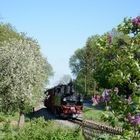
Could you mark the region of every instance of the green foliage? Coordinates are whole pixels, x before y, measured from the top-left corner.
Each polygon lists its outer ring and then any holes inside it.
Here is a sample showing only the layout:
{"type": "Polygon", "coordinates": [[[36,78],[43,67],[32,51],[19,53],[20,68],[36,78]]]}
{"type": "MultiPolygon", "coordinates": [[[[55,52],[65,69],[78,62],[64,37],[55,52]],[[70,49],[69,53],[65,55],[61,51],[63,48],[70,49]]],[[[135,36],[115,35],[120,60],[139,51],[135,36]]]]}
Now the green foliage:
{"type": "Polygon", "coordinates": [[[27,37],[24,35],[20,33],[16,32],[16,31],[13,27],[8,24],[0,24],[0,35],[1,33],[0,40],[0,72],[1,70],[0,77],[0,107],[3,109],[0,111],[5,111],[5,112],[19,109],[26,112],[27,110],[31,110],[30,109],[33,104],[33,101],[41,94],[42,94],[45,86],[48,81],[48,76],[52,75],[52,70],[51,66],[47,61],[41,54],[39,46],[37,42],[31,38],[27,37]]]}
{"type": "Polygon", "coordinates": [[[124,18],[124,19],[123,23],[118,26],[118,29],[125,34],[127,34],[134,33],[132,34],[136,35],[140,33],[140,16],[137,17],[133,19],[131,18],[124,18]]]}
{"type": "Polygon", "coordinates": [[[50,121],[46,122],[43,118],[39,118],[41,119],[36,119],[27,124],[24,128],[17,130],[18,129],[13,129],[11,132],[10,126],[5,126],[8,127],[6,130],[4,128],[4,133],[3,140],[81,140],[83,139],[80,133],[80,129],[78,128],[70,129],[72,128],[62,127],[58,124],[54,122],[50,121]],[[8,130],[10,131],[7,131],[8,130]]]}
{"type": "Polygon", "coordinates": [[[85,47],[81,49],[77,49],[74,54],[75,55],[71,56],[69,63],[73,74],[76,76],[76,80],[75,83],[77,91],[83,94],[85,94],[85,96],[89,96],[93,95],[96,91],[96,85],[97,85],[95,80],[93,76],[93,69],[96,62],[96,57],[98,54],[98,49],[96,47],[96,41],[98,40],[99,36],[96,35],[89,38],[88,39],[85,47]]]}
{"type": "MultiPolygon", "coordinates": [[[[84,119],[93,120],[99,122],[103,122],[102,119],[102,117],[104,113],[108,116],[112,113],[106,111],[100,110],[94,110],[87,107],[84,107],[83,112],[83,117],[84,119]]],[[[107,122],[107,124],[108,124],[108,123],[107,122]]]]}
{"type": "Polygon", "coordinates": [[[71,70],[72,68],[72,73],[77,76],[78,74],[83,68],[85,64],[85,60],[84,56],[85,58],[85,53],[84,48],[80,49],[77,49],[74,54],[75,55],[71,56],[69,63],[70,65],[71,70]]]}
{"type": "Polygon", "coordinates": [[[8,24],[0,23],[0,42],[9,41],[9,39],[14,38],[19,39],[24,38],[24,34],[22,33],[18,33],[14,27],[13,28],[11,24],[8,24]]]}
{"type": "Polygon", "coordinates": [[[0,113],[0,123],[6,121],[5,117],[3,113],[0,113]]]}
{"type": "Polygon", "coordinates": [[[112,140],[112,136],[108,134],[101,134],[96,136],[91,140],[112,140]]]}
{"type": "Polygon", "coordinates": [[[122,127],[123,124],[119,122],[121,121],[118,120],[118,116],[117,118],[113,113],[109,112],[111,113],[103,112],[101,116],[101,120],[103,121],[109,125],[114,127],[118,126],[116,127],[122,127]]]}
{"type": "MultiPolygon", "coordinates": [[[[77,74],[77,78],[76,80],[80,83],[84,84],[84,77],[86,76],[87,80],[86,81],[87,88],[91,89],[93,91],[97,90],[101,88],[111,88],[112,90],[110,97],[111,99],[108,104],[114,116],[108,116],[107,118],[114,127],[117,120],[122,124],[123,128],[125,128],[124,135],[119,138],[123,139],[127,139],[129,136],[133,139],[139,139],[137,134],[140,130],[139,131],[140,119],[140,115],[138,114],[140,110],[140,90],[137,88],[140,83],[140,16],[135,18],[125,18],[123,23],[120,24],[117,29],[112,30],[110,33],[106,33],[101,36],[97,36],[89,38],[85,47],[80,50],[84,50],[84,56],[82,60],[78,57],[72,56],[72,64],[79,64],[77,74]],[[113,93],[114,87],[118,87],[119,91],[118,94],[113,93]],[[98,85],[92,89],[88,84],[92,81],[90,85],[94,85],[95,82],[98,85]],[[83,65],[76,62],[84,62],[83,65]],[[129,113],[131,118],[127,118],[129,113]],[[130,134],[133,133],[133,135],[130,134]]],[[[73,72],[74,68],[75,67],[71,67],[73,72]]],[[[70,63],[71,65],[71,60],[70,63]]]]}
{"type": "Polygon", "coordinates": [[[139,139],[138,133],[139,129],[139,123],[137,119],[135,123],[132,122],[132,121],[138,113],[140,109],[139,102],[140,100],[139,91],[136,86],[140,84],[140,63],[139,58],[137,54],[139,54],[138,47],[140,44],[138,44],[139,29],[133,27],[132,19],[125,19],[123,24],[122,22],[122,24],[118,26],[118,29],[124,33],[127,34],[134,33],[134,37],[130,36],[126,38],[116,38],[114,43],[113,41],[109,47],[103,45],[104,49],[100,53],[98,58],[97,59],[98,65],[96,65],[95,70],[95,79],[97,80],[101,87],[108,88],[112,88],[118,87],[119,89],[119,94],[112,93],[111,95],[111,99],[109,103],[109,106],[112,111],[114,115],[114,117],[108,116],[107,119],[113,126],[115,125],[115,121],[116,119],[123,124],[122,125],[122,126],[125,130],[123,135],[118,139],[129,139],[127,138],[135,139],[139,139]],[[129,112],[133,117],[132,116],[131,121],[128,117],[129,112]],[[131,96],[130,100],[128,97],[131,96]]]}
{"type": "Polygon", "coordinates": [[[86,83],[85,78],[85,74],[86,74],[84,69],[86,61],[85,63],[85,49],[83,48],[81,49],[77,49],[74,54],[75,55],[71,56],[69,63],[71,69],[73,74],[77,77],[75,81],[75,87],[76,91],[78,91],[80,93],[85,93],[85,81],[86,83]]]}

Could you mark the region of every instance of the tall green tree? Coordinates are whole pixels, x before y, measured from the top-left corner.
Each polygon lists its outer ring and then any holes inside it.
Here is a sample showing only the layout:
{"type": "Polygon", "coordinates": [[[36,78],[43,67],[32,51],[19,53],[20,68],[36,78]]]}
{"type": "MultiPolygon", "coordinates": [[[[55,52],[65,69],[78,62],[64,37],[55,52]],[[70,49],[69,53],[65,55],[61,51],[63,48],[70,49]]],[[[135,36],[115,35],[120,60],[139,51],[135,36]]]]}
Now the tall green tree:
{"type": "MultiPolygon", "coordinates": [[[[123,128],[125,128],[124,135],[121,137],[128,139],[128,138],[132,139],[136,139],[138,140],[139,138],[138,131],[139,133],[140,116],[138,113],[140,109],[140,92],[138,88],[138,86],[140,83],[140,70],[139,51],[140,43],[139,45],[140,33],[140,17],[137,17],[133,19],[129,18],[130,19],[124,19],[124,22],[118,26],[118,31],[119,31],[125,34],[124,35],[120,37],[116,37],[112,42],[111,44],[102,46],[99,42],[99,46],[104,49],[102,49],[97,58],[97,64],[95,67],[94,75],[95,79],[99,82],[100,87],[115,89],[113,88],[118,87],[119,91],[118,94],[112,93],[110,96],[109,106],[110,106],[112,111],[119,121],[123,122],[123,128]]],[[[103,41],[106,42],[106,40],[103,41]]]]}
{"type": "Polygon", "coordinates": [[[3,26],[5,32],[0,32],[3,36],[3,38],[1,38],[0,45],[0,93],[1,103],[0,101],[1,109],[6,112],[14,110],[19,110],[21,115],[25,113],[27,109],[33,105],[33,101],[34,101],[36,97],[43,93],[45,86],[46,85],[48,81],[48,77],[52,74],[52,68],[51,66],[45,58],[41,55],[39,44],[34,40],[22,34],[23,35],[17,33],[10,25],[10,27],[6,25],[2,25],[1,29],[3,26]]]}
{"type": "Polygon", "coordinates": [[[25,37],[25,34],[23,33],[18,33],[16,30],[11,24],[7,23],[6,24],[1,22],[0,25],[0,42],[7,41],[11,38],[13,38],[20,39],[25,37]]]}
{"type": "Polygon", "coordinates": [[[96,57],[98,54],[98,49],[96,43],[99,37],[100,36],[96,35],[89,38],[88,39],[84,48],[80,49],[77,49],[74,54],[70,59],[70,67],[74,75],[76,75],[76,86],[79,91],[79,92],[83,93],[88,96],[94,94],[96,87],[96,81],[94,79],[93,74],[94,66],[96,62],[96,57]]]}
{"type": "Polygon", "coordinates": [[[69,61],[70,69],[71,67],[72,72],[76,79],[75,82],[75,87],[76,91],[81,93],[85,93],[85,87],[84,89],[85,85],[85,80],[83,78],[85,73],[84,69],[85,65],[85,49],[83,48],[79,49],[77,49],[71,57],[69,61]]]}
{"type": "Polygon", "coordinates": [[[72,70],[72,72],[76,77],[80,71],[83,70],[83,69],[85,65],[85,49],[83,48],[79,49],[77,49],[71,57],[69,62],[71,70],[72,70]]]}
{"type": "MultiPolygon", "coordinates": [[[[116,86],[119,87],[121,93],[123,93],[126,95],[132,93],[132,87],[131,85],[135,84],[136,80],[138,83],[139,79],[138,73],[139,69],[138,58],[138,51],[135,51],[138,49],[138,45],[134,44],[135,43],[131,40],[135,39],[132,36],[132,38],[126,34],[122,33],[120,31],[116,31],[120,34],[116,36],[112,36],[112,40],[110,46],[107,42],[108,42],[108,38],[105,39],[104,37],[103,41],[105,42],[103,46],[99,41],[99,48],[102,48],[97,58],[97,62],[95,66],[94,75],[95,78],[98,83],[99,83],[100,87],[107,88],[112,88],[116,86]]],[[[113,30],[112,35],[114,32],[113,30]]]]}

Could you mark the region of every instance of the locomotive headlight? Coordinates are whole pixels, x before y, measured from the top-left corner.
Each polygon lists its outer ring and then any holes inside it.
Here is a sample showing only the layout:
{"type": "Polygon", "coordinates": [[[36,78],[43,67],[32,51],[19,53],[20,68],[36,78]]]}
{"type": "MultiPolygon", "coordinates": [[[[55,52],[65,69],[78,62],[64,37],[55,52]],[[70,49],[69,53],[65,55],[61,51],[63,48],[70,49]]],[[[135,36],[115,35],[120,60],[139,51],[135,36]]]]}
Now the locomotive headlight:
{"type": "Polygon", "coordinates": [[[63,101],[66,101],[66,98],[63,98],[63,101]]]}

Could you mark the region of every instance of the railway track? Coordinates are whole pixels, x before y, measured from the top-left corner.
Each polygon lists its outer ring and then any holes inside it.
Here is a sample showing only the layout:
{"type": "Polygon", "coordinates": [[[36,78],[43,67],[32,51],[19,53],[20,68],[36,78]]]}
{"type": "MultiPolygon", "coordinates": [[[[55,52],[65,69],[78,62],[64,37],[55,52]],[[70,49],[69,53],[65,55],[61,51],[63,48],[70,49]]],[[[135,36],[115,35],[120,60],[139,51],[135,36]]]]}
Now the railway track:
{"type": "Polygon", "coordinates": [[[74,119],[68,119],[69,122],[72,122],[77,124],[82,125],[83,120],[81,119],[76,119],[78,118],[74,119]]]}
{"type": "Polygon", "coordinates": [[[104,134],[115,135],[121,135],[123,131],[122,128],[118,128],[114,127],[99,123],[99,122],[92,121],[90,120],[74,119],[69,119],[68,121],[75,123],[79,125],[80,125],[80,126],[82,130],[82,132],[86,139],[90,140],[91,139],[96,135],[104,134]]]}

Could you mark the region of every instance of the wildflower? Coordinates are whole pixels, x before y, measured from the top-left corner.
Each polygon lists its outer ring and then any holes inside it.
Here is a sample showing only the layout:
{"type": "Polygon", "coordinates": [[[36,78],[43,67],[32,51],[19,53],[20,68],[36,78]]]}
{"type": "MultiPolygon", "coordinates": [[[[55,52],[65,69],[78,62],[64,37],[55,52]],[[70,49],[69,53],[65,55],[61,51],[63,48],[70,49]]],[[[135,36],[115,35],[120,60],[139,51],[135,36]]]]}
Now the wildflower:
{"type": "Polygon", "coordinates": [[[102,98],[103,102],[106,102],[110,101],[111,97],[112,90],[110,89],[105,89],[102,94],[102,98]]]}
{"type": "Polygon", "coordinates": [[[109,33],[107,39],[108,37],[108,44],[111,45],[112,41],[112,35],[110,34],[109,33]]]}
{"type": "Polygon", "coordinates": [[[93,97],[92,96],[92,103],[93,101],[92,105],[94,106],[97,105],[97,100],[93,97]]]}
{"type": "Polygon", "coordinates": [[[132,116],[130,112],[129,112],[127,116],[129,122],[133,125],[139,125],[140,123],[140,115],[132,116]]]}
{"type": "Polygon", "coordinates": [[[132,100],[131,96],[129,96],[127,100],[129,104],[130,104],[132,100]]]}
{"type": "Polygon", "coordinates": [[[132,120],[131,118],[131,124],[136,125],[140,124],[140,115],[136,115],[132,120]]]}
{"type": "Polygon", "coordinates": [[[133,19],[132,18],[132,23],[133,25],[137,25],[140,24],[140,16],[137,17],[133,19]]]}

